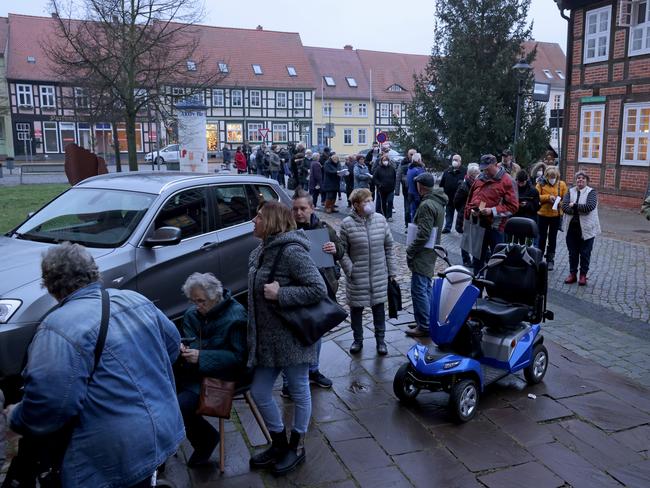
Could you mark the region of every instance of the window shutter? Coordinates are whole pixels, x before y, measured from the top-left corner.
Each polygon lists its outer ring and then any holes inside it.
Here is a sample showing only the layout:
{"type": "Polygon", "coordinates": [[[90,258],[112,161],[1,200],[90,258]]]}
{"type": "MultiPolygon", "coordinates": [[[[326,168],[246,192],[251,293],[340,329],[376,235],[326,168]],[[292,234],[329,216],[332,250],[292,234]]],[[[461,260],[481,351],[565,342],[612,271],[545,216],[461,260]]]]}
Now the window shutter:
{"type": "Polygon", "coordinates": [[[617,26],[622,27],[628,27],[632,26],[633,20],[633,4],[638,2],[631,0],[619,0],[618,6],[617,21],[617,26]]]}

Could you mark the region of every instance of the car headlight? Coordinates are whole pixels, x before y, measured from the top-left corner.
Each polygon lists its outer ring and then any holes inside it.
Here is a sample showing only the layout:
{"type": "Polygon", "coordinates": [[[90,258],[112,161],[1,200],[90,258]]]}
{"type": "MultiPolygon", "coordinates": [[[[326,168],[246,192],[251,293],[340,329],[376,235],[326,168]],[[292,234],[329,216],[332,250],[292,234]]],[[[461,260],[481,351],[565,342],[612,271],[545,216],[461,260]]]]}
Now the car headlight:
{"type": "Polygon", "coordinates": [[[11,317],[18,309],[22,304],[21,300],[11,299],[2,299],[0,302],[0,323],[4,323],[8,322],[11,317]]]}

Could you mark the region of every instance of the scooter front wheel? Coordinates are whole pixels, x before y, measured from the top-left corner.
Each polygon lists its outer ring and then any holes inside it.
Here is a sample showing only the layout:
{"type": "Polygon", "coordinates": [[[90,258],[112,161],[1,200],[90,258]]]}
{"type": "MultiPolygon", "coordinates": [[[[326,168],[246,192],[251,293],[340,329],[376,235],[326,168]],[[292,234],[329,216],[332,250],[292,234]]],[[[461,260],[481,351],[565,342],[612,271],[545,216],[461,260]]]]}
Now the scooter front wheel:
{"type": "Polygon", "coordinates": [[[476,381],[469,379],[465,379],[457,382],[453,385],[450,393],[449,406],[450,412],[453,418],[456,422],[463,423],[470,421],[475,416],[478,406],[479,398],[479,394],[476,381]]]}
{"type": "Polygon", "coordinates": [[[524,375],[528,384],[532,385],[540,383],[544,377],[548,367],[548,352],[546,348],[543,344],[538,344],[533,348],[532,359],[530,365],[524,369],[524,375]]]}
{"type": "Polygon", "coordinates": [[[406,363],[399,368],[395,375],[393,383],[393,390],[398,399],[405,404],[411,404],[415,403],[415,400],[420,391],[413,383],[412,379],[408,372],[409,368],[411,367],[409,363],[406,363]]]}

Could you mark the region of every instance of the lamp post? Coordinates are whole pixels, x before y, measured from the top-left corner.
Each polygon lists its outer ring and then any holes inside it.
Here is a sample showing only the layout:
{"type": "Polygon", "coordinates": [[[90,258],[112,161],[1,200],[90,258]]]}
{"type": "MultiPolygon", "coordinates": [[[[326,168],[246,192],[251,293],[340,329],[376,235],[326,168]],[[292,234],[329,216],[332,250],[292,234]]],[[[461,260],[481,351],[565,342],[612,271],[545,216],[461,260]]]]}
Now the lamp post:
{"type": "Polygon", "coordinates": [[[512,67],[518,80],[517,104],[516,109],[516,113],[515,128],[513,140],[513,160],[516,156],[516,150],[520,127],[520,120],[521,104],[524,93],[525,95],[524,88],[529,73],[532,68],[523,58],[519,62],[512,67]]]}

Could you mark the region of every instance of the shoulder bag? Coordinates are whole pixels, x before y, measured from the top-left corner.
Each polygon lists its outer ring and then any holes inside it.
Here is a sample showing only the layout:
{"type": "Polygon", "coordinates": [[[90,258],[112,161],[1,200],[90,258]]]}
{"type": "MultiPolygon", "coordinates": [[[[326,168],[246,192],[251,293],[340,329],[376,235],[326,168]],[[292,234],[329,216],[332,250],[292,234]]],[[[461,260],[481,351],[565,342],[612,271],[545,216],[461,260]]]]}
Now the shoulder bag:
{"type": "MultiPolygon", "coordinates": [[[[327,280],[323,280],[328,290],[328,294],[320,301],[314,304],[286,307],[275,306],[275,311],[283,322],[303,345],[309,346],[315,343],[326,333],[341,323],[348,315],[345,309],[330,297],[331,293],[327,280]]],[[[275,275],[279,261],[283,254],[284,249],[291,243],[283,245],[274,259],[267,283],[275,282],[275,275]]]]}
{"type": "MultiPolygon", "coordinates": [[[[196,412],[199,415],[229,419],[235,390],[235,382],[227,381],[212,377],[203,377],[201,384],[199,402],[196,412]]],[[[201,328],[199,328],[199,352],[201,349],[202,340],[201,335],[201,328]]]]}

